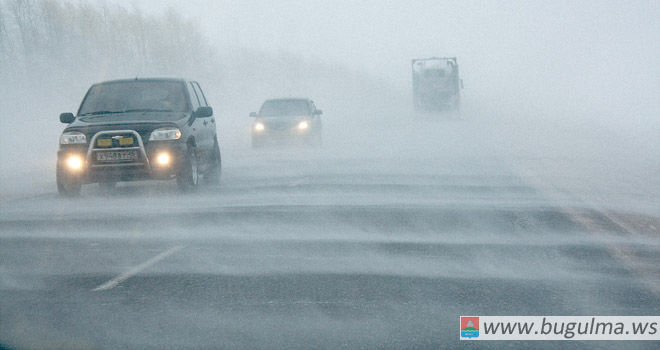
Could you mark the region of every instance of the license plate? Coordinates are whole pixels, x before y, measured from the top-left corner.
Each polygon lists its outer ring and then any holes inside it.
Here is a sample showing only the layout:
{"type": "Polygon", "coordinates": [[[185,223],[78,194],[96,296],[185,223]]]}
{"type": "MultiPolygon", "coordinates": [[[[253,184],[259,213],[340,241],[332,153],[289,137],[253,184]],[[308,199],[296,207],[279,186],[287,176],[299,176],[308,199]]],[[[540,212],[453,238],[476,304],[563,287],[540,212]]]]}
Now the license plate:
{"type": "Polygon", "coordinates": [[[107,162],[124,161],[134,161],[138,159],[138,155],[137,151],[115,151],[111,152],[96,152],[97,157],[97,161],[107,162]]]}

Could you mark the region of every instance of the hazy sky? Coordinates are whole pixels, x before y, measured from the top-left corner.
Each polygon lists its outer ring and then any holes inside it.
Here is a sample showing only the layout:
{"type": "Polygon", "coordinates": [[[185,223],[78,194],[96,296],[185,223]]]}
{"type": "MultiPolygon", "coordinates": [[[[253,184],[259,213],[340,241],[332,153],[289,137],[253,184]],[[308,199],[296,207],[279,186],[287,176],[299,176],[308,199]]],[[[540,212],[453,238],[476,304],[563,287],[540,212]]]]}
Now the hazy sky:
{"type": "Polygon", "coordinates": [[[546,104],[560,99],[566,107],[573,110],[587,103],[594,113],[600,113],[597,106],[603,106],[603,112],[612,110],[612,101],[622,99],[648,115],[659,111],[660,73],[657,64],[660,60],[660,1],[440,1],[436,0],[400,1],[369,0],[357,1],[305,1],[283,0],[270,1],[236,0],[215,1],[205,0],[151,0],[135,1],[119,0],[122,5],[137,7],[145,11],[163,11],[168,5],[198,21],[211,42],[222,50],[232,47],[243,47],[272,52],[289,52],[309,58],[336,63],[389,80],[396,86],[408,87],[410,58],[439,55],[458,56],[466,86],[479,87],[474,93],[493,99],[518,95],[517,100],[542,96],[546,104]],[[524,91],[526,96],[520,97],[519,92],[524,91]]]}
{"type": "Polygon", "coordinates": [[[211,40],[221,43],[273,51],[281,50],[335,61],[356,67],[373,67],[377,69],[409,60],[412,56],[457,55],[472,59],[471,55],[480,55],[480,62],[489,58],[499,63],[505,59],[525,60],[521,53],[537,56],[549,56],[548,61],[561,58],[565,61],[579,59],[584,56],[616,59],[626,57],[631,53],[641,55],[643,59],[658,58],[658,36],[660,32],[660,1],[440,1],[436,0],[398,1],[371,0],[355,1],[299,1],[287,0],[265,1],[244,0],[232,1],[189,0],[185,2],[173,0],[145,0],[127,2],[144,10],[171,6],[200,21],[211,40]]]}

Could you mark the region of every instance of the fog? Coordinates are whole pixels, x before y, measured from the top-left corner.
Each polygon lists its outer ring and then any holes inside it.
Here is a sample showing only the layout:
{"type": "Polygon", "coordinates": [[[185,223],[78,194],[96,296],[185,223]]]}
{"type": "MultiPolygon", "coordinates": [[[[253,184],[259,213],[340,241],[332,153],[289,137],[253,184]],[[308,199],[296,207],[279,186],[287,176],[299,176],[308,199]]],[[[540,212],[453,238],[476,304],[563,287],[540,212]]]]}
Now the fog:
{"type": "MultiPolygon", "coordinates": [[[[19,174],[19,179],[49,157],[48,172],[53,169],[54,142],[62,127],[56,120],[60,112],[75,111],[88,85],[102,80],[140,76],[183,76],[200,80],[222,123],[218,131],[227,147],[247,147],[250,111],[256,110],[265,98],[283,96],[311,96],[326,113],[325,123],[329,134],[338,129],[343,137],[329,143],[331,148],[346,145],[350,154],[356,148],[373,150],[376,145],[359,147],[353,141],[406,145],[403,133],[388,134],[388,141],[370,130],[411,128],[410,59],[437,55],[458,56],[465,87],[463,94],[464,117],[475,125],[496,132],[502,145],[515,147],[510,152],[533,150],[549,157],[560,150],[563,156],[593,157],[612,155],[612,159],[639,160],[658,163],[659,117],[658,41],[658,2],[494,2],[340,2],[281,1],[276,4],[256,1],[192,1],[181,4],[166,1],[62,3],[88,17],[92,13],[114,13],[116,20],[108,28],[138,17],[146,19],[146,33],[157,33],[160,23],[181,22],[180,39],[188,48],[177,50],[176,43],[153,36],[152,50],[145,58],[126,53],[136,44],[115,39],[111,52],[97,52],[107,46],[88,37],[77,45],[75,39],[82,32],[59,27],[60,45],[40,45],[37,37],[21,36],[19,26],[11,17],[14,1],[4,1],[1,8],[4,13],[2,87],[3,128],[14,130],[2,138],[2,159],[25,159],[18,165],[3,161],[3,186],[11,188],[9,174],[19,174]],[[48,50],[29,50],[30,39],[48,50]],[[44,155],[37,158],[20,153],[27,150],[44,155]],[[19,151],[12,146],[19,141],[24,145],[19,151]]],[[[52,29],[42,28],[33,35],[53,34],[52,29]]],[[[27,22],[39,27],[40,16],[27,22]]],[[[26,1],[36,7],[40,2],[26,1]]]]}
{"type": "MultiPolygon", "coordinates": [[[[410,339],[432,340],[433,327],[449,332],[458,314],[657,314],[660,187],[660,1],[350,1],[0,0],[0,211],[0,292],[48,289],[50,298],[90,318],[70,319],[71,337],[106,347],[174,346],[203,347],[218,340],[206,334],[188,344],[174,336],[187,329],[193,333],[229,319],[238,319],[228,347],[262,348],[267,337],[274,337],[273,347],[288,348],[285,334],[304,343],[308,332],[327,347],[456,346],[445,342],[413,343],[410,339]],[[123,183],[110,193],[86,184],[80,198],[59,198],[55,182],[58,139],[65,125],[59,122],[59,112],[76,112],[85,92],[94,82],[135,77],[181,77],[199,81],[214,112],[223,160],[221,185],[182,195],[172,180],[123,183]],[[323,146],[251,148],[251,113],[267,98],[310,97],[323,112],[323,146]],[[88,338],[85,322],[97,322],[95,315],[118,304],[114,294],[85,294],[94,287],[176,244],[181,249],[120,289],[141,301],[140,308],[122,299],[119,312],[162,317],[150,295],[155,289],[188,324],[166,323],[160,331],[140,333],[130,322],[110,325],[106,335],[88,338]],[[462,81],[460,118],[450,113],[416,114],[413,109],[411,59],[432,56],[457,56],[462,81]],[[277,303],[297,305],[310,321],[302,327],[286,313],[261,312],[277,303]],[[490,295],[465,292],[476,287],[490,286],[504,306],[484,305],[490,295]],[[251,308],[252,313],[223,308],[213,315],[202,302],[251,308]],[[373,339],[359,334],[359,317],[372,321],[373,339]],[[227,295],[207,297],[209,285],[227,295]],[[296,279],[289,284],[258,278],[290,278],[296,279]],[[422,315],[415,322],[404,319],[404,314],[422,315]],[[289,328],[278,339],[280,321],[289,328]],[[323,309],[326,302],[339,308],[331,312],[323,309]],[[180,288],[178,278],[194,280],[180,288]],[[251,334],[253,328],[265,330],[263,335],[251,334]]],[[[12,294],[1,307],[0,322],[18,319],[20,305],[34,302],[12,294]]],[[[0,330],[0,342],[40,348],[13,332],[0,330]]],[[[58,345],[81,345],[52,330],[58,345]]],[[[49,331],[49,320],[62,318],[56,311],[39,322],[49,331]]],[[[41,310],[59,309],[36,297],[41,310]]]]}
{"type": "MultiPolygon", "coordinates": [[[[253,1],[221,1],[209,3],[191,1],[181,9],[200,22],[212,42],[225,50],[237,47],[247,47],[269,52],[293,53],[311,61],[336,62],[359,72],[365,72],[405,91],[409,90],[409,71],[405,69],[411,58],[439,55],[458,56],[463,67],[463,76],[469,86],[468,93],[477,97],[477,102],[490,108],[529,109],[535,114],[545,110],[548,117],[569,114],[566,119],[592,117],[596,120],[609,119],[618,119],[637,126],[650,122],[657,113],[657,67],[658,51],[655,44],[659,32],[655,19],[659,9],[657,2],[605,3],[597,1],[576,3],[567,1],[547,2],[439,2],[435,1],[395,2],[365,1],[358,5],[348,2],[283,1],[272,7],[253,1]]],[[[136,5],[145,9],[150,5],[136,5]]]]}
{"type": "MultiPolygon", "coordinates": [[[[326,186],[374,181],[390,185],[425,184],[419,176],[507,176],[511,171],[546,192],[558,189],[570,195],[552,199],[570,205],[576,200],[598,208],[657,215],[660,193],[660,129],[658,19],[660,5],[656,2],[470,2],[325,2],[191,1],[181,5],[174,1],[112,2],[5,1],[0,4],[2,56],[0,103],[2,112],[1,177],[3,196],[8,199],[53,192],[57,139],[63,128],[57,114],[76,110],[89,85],[104,80],[148,76],[185,77],[200,81],[215,111],[225,166],[225,205],[267,204],[269,196],[251,197],[241,180],[267,178],[264,187],[286,185],[291,178],[326,186]],[[320,149],[250,149],[248,112],[257,110],[264,99],[287,96],[311,97],[324,112],[324,146],[320,149]],[[464,85],[461,121],[443,116],[415,116],[412,109],[410,59],[438,55],[457,56],[464,85]],[[362,167],[349,181],[343,177],[362,167]]],[[[272,205],[284,199],[290,204],[389,203],[391,193],[377,193],[370,197],[338,197],[332,189],[310,197],[305,191],[275,192],[272,205]]],[[[170,209],[153,205],[128,208],[137,215],[183,210],[180,205],[170,209]]],[[[19,216],[45,209],[30,202],[4,213],[19,216]]],[[[158,194],[163,186],[153,184],[141,194],[158,194]]],[[[402,202],[414,205],[425,202],[415,195],[402,202]]],[[[447,184],[432,177],[426,185],[447,184]]]]}

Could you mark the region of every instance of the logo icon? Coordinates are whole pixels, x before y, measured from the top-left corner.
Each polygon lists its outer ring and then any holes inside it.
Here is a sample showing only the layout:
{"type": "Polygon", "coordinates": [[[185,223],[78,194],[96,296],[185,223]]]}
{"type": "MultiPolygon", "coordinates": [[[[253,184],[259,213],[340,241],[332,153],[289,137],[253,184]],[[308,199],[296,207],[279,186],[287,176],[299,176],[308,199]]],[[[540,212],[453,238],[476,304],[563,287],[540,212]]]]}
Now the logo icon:
{"type": "Polygon", "coordinates": [[[479,317],[468,317],[460,316],[460,338],[475,338],[479,337],[479,317]]]}

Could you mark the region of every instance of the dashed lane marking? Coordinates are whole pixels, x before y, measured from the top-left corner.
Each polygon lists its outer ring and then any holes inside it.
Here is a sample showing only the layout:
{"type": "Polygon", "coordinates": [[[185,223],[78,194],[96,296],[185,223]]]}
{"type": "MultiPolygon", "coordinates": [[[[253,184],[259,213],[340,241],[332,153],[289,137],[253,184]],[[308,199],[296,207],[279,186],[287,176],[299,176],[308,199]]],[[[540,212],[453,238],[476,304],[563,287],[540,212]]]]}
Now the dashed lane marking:
{"type": "Polygon", "coordinates": [[[112,289],[120,283],[133,276],[137,274],[143,270],[151,266],[182,249],[184,247],[181,245],[177,245],[166,250],[146,261],[117,276],[98,286],[91,291],[102,291],[112,289]]]}

